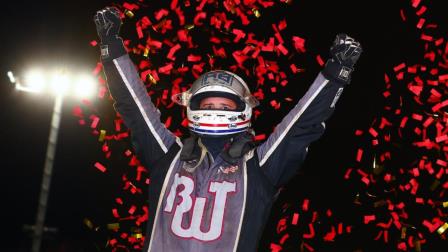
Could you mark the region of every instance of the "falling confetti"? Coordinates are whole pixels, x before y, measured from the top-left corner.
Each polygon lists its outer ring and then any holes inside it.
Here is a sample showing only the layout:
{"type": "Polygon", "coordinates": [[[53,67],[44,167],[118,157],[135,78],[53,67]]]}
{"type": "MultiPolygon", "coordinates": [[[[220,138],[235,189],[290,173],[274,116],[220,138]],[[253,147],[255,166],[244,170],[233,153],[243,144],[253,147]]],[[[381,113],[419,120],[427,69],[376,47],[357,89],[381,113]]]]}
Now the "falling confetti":
{"type": "MultiPolygon", "coordinates": [[[[447,39],[438,33],[438,27],[427,15],[425,1],[414,0],[406,2],[412,7],[413,13],[403,9],[399,12],[402,21],[408,23],[415,19],[412,26],[420,32],[419,38],[425,49],[419,62],[399,62],[385,76],[386,90],[382,93],[385,100],[384,113],[365,129],[357,129],[355,134],[360,144],[353,156],[354,162],[340,178],[360,189],[353,203],[364,210],[355,222],[342,219],[330,209],[322,209],[310,198],[301,199],[297,207],[285,206],[268,249],[272,251],[300,250],[307,251],[319,251],[322,246],[329,246],[339,240],[350,239],[355,232],[364,232],[372,241],[390,245],[398,251],[421,251],[429,241],[446,240],[447,218],[447,148],[448,135],[446,110],[448,103],[446,95],[448,46],[447,39]],[[411,151],[413,160],[396,165],[397,157],[411,151]]],[[[204,72],[214,69],[228,69],[244,77],[263,108],[254,110],[255,121],[264,119],[265,111],[287,111],[295,104],[284,90],[306,71],[298,58],[307,52],[307,39],[301,34],[292,34],[288,29],[288,20],[283,17],[266,26],[263,22],[271,14],[290,7],[291,1],[240,1],[234,0],[212,1],[162,1],[147,3],[135,0],[114,4],[120,11],[123,22],[122,35],[127,49],[135,64],[153,102],[162,112],[162,122],[179,137],[185,134],[186,117],[184,112],[171,101],[170,96],[187,90],[193,81],[204,72]]],[[[147,186],[151,183],[149,176],[152,167],[143,167],[130,146],[129,132],[118,113],[111,111],[102,111],[87,100],[72,110],[80,125],[89,129],[104,154],[104,159],[96,161],[93,166],[103,174],[113,174],[121,178],[121,190],[110,210],[110,223],[104,223],[104,229],[109,231],[108,248],[140,251],[145,238],[143,228],[148,217],[148,209],[157,203],[146,201],[147,186]]],[[[100,62],[92,71],[101,84],[97,96],[112,109],[112,101],[107,90],[100,62]]],[[[312,56],[316,65],[323,66],[325,58],[319,54],[312,56]]],[[[254,140],[263,141],[271,131],[258,132],[254,140]]],[[[86,220],[85,224],[92,230],[94,220],[86,220]]],[[[98,48],[98,42],[91,40],[90,45],[98,48]]]]}
{"type": "MultiPolygon", "coordinates": [[[[288,1],[236,1],[232,0],[218,1],[182,1],[172,0],[148,4],[141,1],[128,1],[114,4],[119,10],[123,21],[122,36],[128,52],[135,62],[140,75],[154,104],[162,111],[161,119],[165,126],[179,136],[186,133],[186,114],[170,100],[171,96],[186,90],[196,78],[207,71],[214,69],[227,69],[245,77],[247,83],[252,83],[251,88],[266,106],[270,104],[273,110],[285,110],[291,107],[293,99],[279,95],[294,78],[300,78],[300,73],[305,71],[302,63],[294,58],[306,52],[306,39],[300,34],[289,34],[287,19],[273,20],[268,29],[253,29],[257,26],[263,26],[263,19],[275,11],[281,11],[290,6],[288,1]]],[[[108,246],[117,249],[123,246],[129,249],[141,249],[145,237],[141,229],[147,219],[148,207],[153,207],[154,202],[146,202],[146,195],[151,167],[143,167],[130,148],[129,130],[125,127],[118,113],[107,111],[102,111],[87,101],[75,107],[72,114],[79,119],[79,125],[88,125],[102,150],[104,160],[97,160],[94,167],[102,172],[121,176],[122,188],[112,209],[110,222],[105,229],[111,231],[108,246]]],[[[101,86],[97,96],[112,107],[102,70],[102,66],[99,62],[93,71],[101,86]]],[[[256,142],[265,140],[269,132],[260,132],[255,138],[256,142]]],[[[264,113],[254,110],[256,120],[263,119],[264,113]]],[[[93,48],[98,46],[96,40],[91,40],[90,44],[93,48]]],[[[314,228],[310,225],[309,236],[314,228]]],[[[283,242],[288,239],[285,235],[283,242]]]]}

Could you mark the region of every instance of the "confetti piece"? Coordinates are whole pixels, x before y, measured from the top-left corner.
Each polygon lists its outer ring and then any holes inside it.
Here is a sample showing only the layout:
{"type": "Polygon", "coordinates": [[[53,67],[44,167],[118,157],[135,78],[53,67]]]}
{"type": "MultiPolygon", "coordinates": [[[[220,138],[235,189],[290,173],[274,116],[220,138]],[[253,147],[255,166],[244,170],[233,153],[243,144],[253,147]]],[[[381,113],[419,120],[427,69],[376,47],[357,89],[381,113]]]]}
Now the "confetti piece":
{"type": "Polygon", "coordinates": [[[169,14],[169,11],[165,9],[160,9],[160,10],[156,12],[154,16],[156,20],[161,20],[161,19],[169,14]]]}
{"type": "Polygon", "coordinates": [[[107,229],[112,230],[118,230],[120,228],[120,224],[118,223],[109,223],[111,224],[107,224],[107,229]]]}
{"type": "Polygon", "coordinates": [[[134,17],[134,13],[130,10],[125,10],[125,15],[130,18],[133,18],[134,17]]]}
{"type": "Polygon", "coordinates": [[[112,208],[112,213],[115,218],[120,218],[119,213],[118,215],[118,211],[115,207],[113,210],[112,208]]]}
{"type": "Polygon", "coordinates": [[[132,205],[130,209],[128,211],[129,214],[133,215],[134,214],[137,207],[134,205],[132,205]]]}
{"type": "Polygon", "coordinates": [[[412,2],[412,7],[417,8],[420,3],[421,0],[414,0],[410,1],[412,2]]]}
{"type": "Polygon", "coordinates": [[[363,153],[363,150],[362,149],[358,149],[357,156],[356,157],[356,161],[359,162],[361,161],[363,153]]]}
{"type": "Polygon", "coordinates": [[[419,29],[421,29],[422,28],[424,23],[425,23],[425,19],[424,18],[420,18],[418,24],[417,22],[417,26],[415,26],[419,29]]]}
{"type": "Polygon", "coordinates": [[[94,165],[97,169],[104,173],[105,171],[106,173],[106,169],[107,170],[105,166],[98,162],[97,161],[94,165]]]}
{"type": "MultiPolygon", "coordinates": [[[[337,234],[341,235],[343,232],[343,223],[339,223],[338,225],[338,229],[337,234]]],[[[347,231],[348,233],[350,232],[348,231],[347,231]]]]}
{"type": "Polygon", "coordinates": [[[422,14],[426,12],[427,8],[426,6],[421,6],[421,8],[416,12],[417,16],[421,16],[422,14]]]}
{"type": "Polygon", "coordinates": [[[94,225],[93,227],[93,224],[89,219],[85,218],[83,220],[84,225],[86,225],[89,229],[93,229],[94,225]]]}
{"type": "Polygon", "coordinates": [[[437,143],[442,142],[448,140],[448,135],[444,135],[436,137],[436,141],[437,143]]]}
{"type": "Polygon", "coordinates": [[[260,18],[261,16],[261,12],[257,9],[253,8],[255,9],[252,9],[252,11],[254,15],[256,18],[260,18]]]}
{"type": "Polygon", "coordinates": [[[303,244],[302,242],[303,245],[308,251],[313,252],[314,250],[315,249],[308,244],[304,242],[303,244]]]}
{"type": "Polygon", "coordinates": [[[371,128],[370,127],[369,132],[372,136],[376,138],[378,135],[377,131],[375,129],[371,128]]]}
{"type": "Polygon", "coordinates": [[[280,252],[282,250],[282,246],[281,246],[277,244],[272,243],[271,242],[270,247],[271,252],[280,252]]]}
{"type": "Polygon", "coordinates": [[[233,29],[232,32],[236,37],[234,38],[233,42],[236,43],[241,39],[246,37],[245,31],[244,33],[242,30],[238,29],[233,29]]]}
{"type": "Polygon", "coordinates": [[[302,206],[302,210],[304,211],[308,211],[309,207],[309,199],[304,199],[302,206]]]}
{"type": "Polygon", "coordinates": [[[112,239],[108,241],[109,243],[112,247],[116,245],[118,242],[115,238],[113,239],[112,239]]]}
{"type": "Polygon", "coordinates": [[[433,37],[428,35],[422,34],[420,38],[422,38],[420,39],[426,41],[431,42],[433,39],[433,37]]]}
{"type": "Polygon", "coordinates": [[[376,218],[376,216],[374,215],[367,215],[365,216],[364,217],[364,224],[368,224],[370,222],[375,220],[376,218]]]}
{"type": "Polygon", "coordinates": [[[433,233],[438,227],[435,225],[434,225],[430,222],[426,220],[424,220],[422,224],[426,227],[427,227],[430,233],[433,233]]]}
{"type": "Polygon", "coordinates": [[[160,73],[168,75],[170,74],[172,69],[173,69],[173,64],[170,63],[164,66],[159,68],[158,71],[160,73]]]}
{"type": "Polygon", "coordinates": [[[316,59],[319,65],[322,66],[324,65],[324,62],[320,55],[317,55],[316,59]]]}
{"type": "Polygon", "coordinates": [[[200,12],[195,16],[194,21],[194,25],[199,26],[203,25],[202,20],[206,18],[207,15],[206,12],[200,12]]]}
{"type": "Polygon", "coordinates": [[[345,179],[349,179],[350,177],[350,173],[351,175],[352,168],[348,168],[346,171],[345,175],[344,176],[345,179]]]}
{"type": "Polygon", "coordinates": [[[292,220],[292,225],[297,225],[298,223],[299,218],[299,214],[298,213],[294,213],[292,220]]]}
{"type": "Polygon", "coordinates": [[[283,219],[280,219],[277,225],[277,229],[276,230],[278,234],[282,232],[286,229],[287,225],[286,227],[286,218],[281,218],[283,219]]]}
{"type": "Polygon", "coordinates": [[[280,244],[284,244],[286,240],[290,237],[289,234],[284,234],[282,238],[280,240],[280,244]]]}
{"type": "Polygon", "coordinates": [[[102,67],[102,63],[97,63],[97,64],[95,68],[92,73],[94,74],[92,75],[97,75],[101,72],[103,65],[102,67]]]}
{"type": "Polygon", "coordinates": [[[176,44],[176,45],[172,47],[169,51],[169,52],[166,57],[171,60],[175,61],[175,59],[174,55],[181,47],[181,45],[180,44],[176,44]]]}
{"type": "Polygon", "coordinates": [[[288,50],[282,45],[284,44],[279,44],[277,47],[277,48],[283,55],[287,55],[288,54],[288,50]]]}
{"type": "Polygon", "coordinates": [[[305,45],[305,39],[302,38],[297,36],[293,36],[292,39],[294,43],[294,48],[295,48],[297,52],[302,53],[306,52],[305,45]]]}
{"type": "Polygon", "coordinates": [[[100,130],[100,134],[98,140],[99,142],[103,142],[106,135],[106,131],[104,130],[100,130]]]}
{"type": "Polygon", "coordinates": [[[444,224],[437,229],[437,233],[440,235],[442,235],[448,228],[448,224],[446,221],[444,224]]]}
{"type": "Polygon", "coordinates": [[[402,20],[402,21],[406,21],[406,17],[404,13],[403,9],[400,9],[400,16],[402,20]]]}
{"type": "Polygon", "coordinates": [[[97,116],[92,115],[90,118],[92,119],[92,122],[90,126],[92,128],[96,128],[100,120],[101,119],[97,116]]]}
{"type": "Polygon", "coordinates": [[[309,232],[310,233],[303,234],[303,238],[308,239],[310,239],[314,237],[315,236],[315,232],[314,227],[312,223],[310,223],[308,224],[309,232]]]}
{"type": "Polygon", "coordinates": [[[264,134],[259,134],[261,135],[256,135],[254,138],[255,141],[261,141],[266,139],[266,135],[264,134]]]}
{"type": "Polygon", "coordinates": [[[406,67],[406,64],[404,63],[402,63],[398,65],[393,68],[394,71],[397,72],[401,71],[402,70],[406,67]]]}
{"type": "Polygon", "coordinates": [[[370,181],[368,177],[365,177],[361,178],[361,181],[367,185],[371,184],[370,183],[370,181]]]}
{"type": "Polygon", "coordinates": [[[141,233],[135,233],[137,234],[134,234],[131,236],[137,239],[139,239],[143,238],[143,234],[141,233]]]}

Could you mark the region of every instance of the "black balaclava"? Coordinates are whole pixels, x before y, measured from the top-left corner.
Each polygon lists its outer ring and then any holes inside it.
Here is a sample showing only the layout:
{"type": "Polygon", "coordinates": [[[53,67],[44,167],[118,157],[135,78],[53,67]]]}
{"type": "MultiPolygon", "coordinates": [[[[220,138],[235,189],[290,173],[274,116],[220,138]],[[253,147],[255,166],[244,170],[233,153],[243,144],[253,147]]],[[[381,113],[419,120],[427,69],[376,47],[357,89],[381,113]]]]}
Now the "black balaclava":
{"type": "Polygon", "coordinates": [[[239,134],[232,134],[234,135],[215,136],[211,136],[203,135],[200,137],[202,143],[212,155],[214,159],[223,151],[226,145],[226,144],[230,144],[232,138],[239,134]]]}

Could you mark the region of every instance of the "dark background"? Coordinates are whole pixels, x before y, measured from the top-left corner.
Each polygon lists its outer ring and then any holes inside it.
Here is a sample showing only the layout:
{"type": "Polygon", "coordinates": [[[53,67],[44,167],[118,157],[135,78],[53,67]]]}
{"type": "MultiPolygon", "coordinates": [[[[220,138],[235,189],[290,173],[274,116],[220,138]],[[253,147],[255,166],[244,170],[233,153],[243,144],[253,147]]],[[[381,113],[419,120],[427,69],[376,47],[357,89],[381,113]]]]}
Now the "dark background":
{"type": "MultiPolygon", "coordinates": [[[[2,232],[0,251],[27,251],[30,239],[23,227],[34,223],[53,105],[53,99],[48,96],[16,92],[5,74],[10,70],[18,74],[32,66],[50,64],[65,65],[70,68],[91,71],[95,66],[99,56],[98,48],[92,48],[88,43],[97,37],[92,18],[95,11],[111,3],[110,1],[8,1],[2,4],[0,77],[1,165],[0,195],[2,232]]],[[[355,193],[348,188],[339,177],[345,170],[347,162],[354,159],[356,154],[353,146],[355,129],[366,128],[381,108],[381,93],[384,87],[384,73],[402,62],[419,62],[423,48],[419,40],[415,22],[403,23],[400,17],[400,8],[409,8],[410,1],[329,1],[295,0],[288,18],[289,28],[300,33],[306,40],[309,54],[326,54],[336,33],[345,32],[356,38],[362,43],[364,51],[353,77],[352,85],[347,88],[338,104],[336,112],[327,124],[327,132],[321,140],[313,145],[304,168],[304,175],[295,179],[282,196],[281,201],[293,201],[302,196],[313,196],[343,212],[344,201],[350,201],[355,193]]],[[[48,250],[61,250],[64,245],[76,251],[93,251],[97,245],[93,245],[98,238],[89,234],[82,225],[83,217],[93,218],[99,222],[106,222],[110,217],[110,206],[114,199],[114,190],[118,190],[119,178],[105,178],[93,166],[99,157],[98,143],[86,128],[79,126],[71,111],[77,101],[67,99],[64,104],[63,113],[47,215],[47,226],[60,229],[48,250]]],[[[429,17],[446,31],[447,17],[444,11],[444,1],[422,1],[429,6],[429,17]]],[[[311,82],[319,68],[310,68],[305,80],[311,82]]],[[[299,97],[302,91],[298,89],[295,94],[299,97]]],[[[272,226],[268,224],[268,231],[272,233],[272,226]]],[[[277,205],[272,214],[278,214],[277,205]]]]}

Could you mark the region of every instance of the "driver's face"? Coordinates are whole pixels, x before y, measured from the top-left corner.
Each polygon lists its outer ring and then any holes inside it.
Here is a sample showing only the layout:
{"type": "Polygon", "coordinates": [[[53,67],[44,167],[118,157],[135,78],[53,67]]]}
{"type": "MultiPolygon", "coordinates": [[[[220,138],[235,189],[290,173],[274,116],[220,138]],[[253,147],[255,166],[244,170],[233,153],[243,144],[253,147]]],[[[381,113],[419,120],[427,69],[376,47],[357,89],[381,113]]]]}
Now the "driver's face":
{"type": "Polygon", "coordinates": [[[228,98],[220,97],[208,97],[201,100],[199,105],[200,109],[219,110],[235,110],[237,107],[236,103],[232,100],[228,98]]]}

